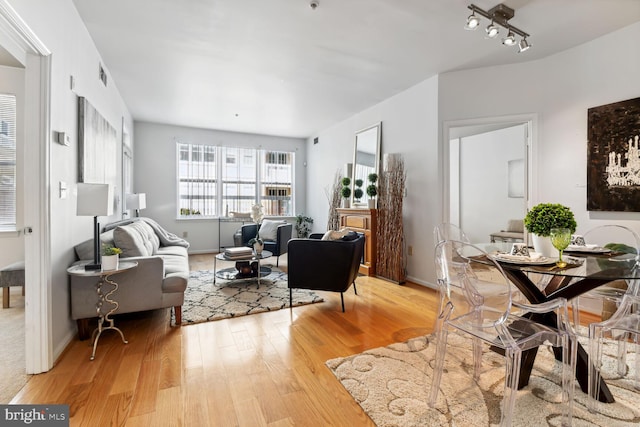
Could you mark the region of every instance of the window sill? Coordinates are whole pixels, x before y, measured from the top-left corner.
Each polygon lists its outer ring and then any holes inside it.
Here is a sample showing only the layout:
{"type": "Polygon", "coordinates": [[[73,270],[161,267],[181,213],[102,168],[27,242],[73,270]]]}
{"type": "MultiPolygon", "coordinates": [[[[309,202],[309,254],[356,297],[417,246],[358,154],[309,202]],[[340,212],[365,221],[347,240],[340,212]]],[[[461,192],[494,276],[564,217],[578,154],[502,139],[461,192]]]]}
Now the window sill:
{"type": "Polygon", "coordinates": [[[21,235],[21,231],[15,230],[1,230],[0,228],[0,238],[15,238],[20,236],[21,235]]]}

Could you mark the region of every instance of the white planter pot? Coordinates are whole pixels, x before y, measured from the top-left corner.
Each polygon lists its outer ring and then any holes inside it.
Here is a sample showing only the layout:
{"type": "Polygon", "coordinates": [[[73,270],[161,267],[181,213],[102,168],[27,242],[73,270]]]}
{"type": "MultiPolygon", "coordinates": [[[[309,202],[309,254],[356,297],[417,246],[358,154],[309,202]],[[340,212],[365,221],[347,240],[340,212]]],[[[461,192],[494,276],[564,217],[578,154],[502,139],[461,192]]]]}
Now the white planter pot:
{"type": "Polygon", "coordinates": [[[102,258],[102,270],[116,270],[118,269],[119,259],[119,255],[115,254],[117,255],[103,255],[102,258]]]}
{"type": "Polygon", "coordinates": [[[343,203],[342,207],[345,208],[350,208],[350,200],[347,198],[343,198],[343,203]]]}
{"type": "Polygon", "coordinates": [[[376,200],[374,199],[369,199],[368,202],[368,208],[371,209],[375,209],[376,205],[376,200]]]}
{"type": "Polygon", "coordinates": [[[551,258],[558,258],[559,254],[558,250],[554,247],[549,236],[541,236],[534,234],[532,234],[533,245],[536,252],[541,253],[543,256],[551,258]]]}

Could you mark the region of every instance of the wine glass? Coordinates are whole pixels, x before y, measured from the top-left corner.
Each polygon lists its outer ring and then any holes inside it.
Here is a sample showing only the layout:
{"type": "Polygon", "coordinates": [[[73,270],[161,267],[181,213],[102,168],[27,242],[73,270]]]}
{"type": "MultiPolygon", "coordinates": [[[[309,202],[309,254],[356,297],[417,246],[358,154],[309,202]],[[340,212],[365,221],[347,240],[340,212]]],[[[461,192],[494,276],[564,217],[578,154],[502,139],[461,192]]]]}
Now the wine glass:
{"type": "Polygon", "coordinates": [[[571,230],[567,228],[552,228],[550,231],[550,235],[551,241],[553,245],[559,252],[559,258],[556,264],[558,267],[563,268],[567,266],[567,263],[562,260],[562,255],[563,251],[567,248],[570,243],[571,239],[571,230]]]}

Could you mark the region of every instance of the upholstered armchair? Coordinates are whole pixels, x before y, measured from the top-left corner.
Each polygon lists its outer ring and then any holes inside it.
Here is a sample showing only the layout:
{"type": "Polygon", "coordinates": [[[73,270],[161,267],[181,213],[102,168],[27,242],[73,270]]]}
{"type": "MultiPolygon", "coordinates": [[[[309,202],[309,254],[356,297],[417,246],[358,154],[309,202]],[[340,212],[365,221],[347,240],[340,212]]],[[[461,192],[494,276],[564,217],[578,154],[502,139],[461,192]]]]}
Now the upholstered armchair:
{"type": "MultiPolygon", "coordinates": [[[[269,228],[269,232],[265,234],[261,232],[260,235],[264,242],[264,249],[271,252],[277,257],[276,266],[279,266],[279,256],[286,253],[288,248],[287,244],[292,236],[292,224],[281,221],[277,221],[263,220],[262,229],[269,228]]],[[[240,246],[249,246],[248,242],[258,234],[258,224],[246,224],[242,226],[240,230],[241,240],[240,246]]]]}
{"type": "Polygon", "coordinates": [[[290,307],[292,303],[292,288],[340,292],[341,297],[342,311],[345,311],[343,293],[353,284],[355,293],[357,294],[355,283],[362,258],[364,249],[364,236],[359,233],[355,240],[346,241],[340,240],[321,240],[322,234],[312,234],[309,239],[293,239],[288,242],[288,285],[290,292],[290,307]]]}

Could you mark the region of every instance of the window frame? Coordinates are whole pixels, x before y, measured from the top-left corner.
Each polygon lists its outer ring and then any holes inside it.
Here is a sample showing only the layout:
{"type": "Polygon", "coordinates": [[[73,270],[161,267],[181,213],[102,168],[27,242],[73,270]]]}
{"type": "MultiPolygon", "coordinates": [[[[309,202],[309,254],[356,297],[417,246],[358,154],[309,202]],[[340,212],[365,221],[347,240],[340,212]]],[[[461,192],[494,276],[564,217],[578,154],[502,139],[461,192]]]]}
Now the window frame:
{"type": "MultiPolygon", "coordinates": [[[[295,150],[285,150],[243,147],[239,146],[224,146],[186,142],[181,140],[176,140],[176,219],[183,220],[191,220],[226,217],[236,209],[230,208],[227,202],[232,196],[224,188],[230,180],[225,180],[225,168],[228,164],[227,159],[234,158],[231,167],[238,168],[238,175],[233,185],[237,185],[236,200],[251,200],[250,205],[239,209],[243,212],[248,212],[253,204],[258,203],[262,204],[273,197],[263,193],[267,185],[263,174],[267,158],[288,159],[290,163],[282,163],[289,169],[288,173],[290,182],[282,184],[288,191],[284,190],[285,196],[275,195],[276,204],[278,208],[283,202],[289,205],[284,213],[265,213],[270,217],[293,217],[295,210],[295,150]],[[192,155],[193,147],[199,147],[203,150],[213,148],[215,160],[213,170],[216,178],[201,178],[214,184],[213,205],[212,213],[190,213],[186,214],[181,210],[193,208],[182,208],[183,194],[180,187],[185,179],[181,174],[181,165],[183,161],[184,146],[188,147],[189,159],[185,161],[191,166],[193,162],[206,163],[206,155],[201,154],[203,161],[194,161],[192,155]],[[243,181],[240,170],[244,168],[255,169],[253,179],[249,181],[243,181]],[[242,196],[242,189],[247,186],[253,186],[253,194],[242,196]],[[251,157],[253,157],[253,164],[246,164],[251,157]]],[[[206,191],[201,198],[206,199],[206,191]]],[[[199,178],[191,178],[195,181],[199,178]]]]}

